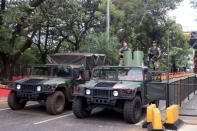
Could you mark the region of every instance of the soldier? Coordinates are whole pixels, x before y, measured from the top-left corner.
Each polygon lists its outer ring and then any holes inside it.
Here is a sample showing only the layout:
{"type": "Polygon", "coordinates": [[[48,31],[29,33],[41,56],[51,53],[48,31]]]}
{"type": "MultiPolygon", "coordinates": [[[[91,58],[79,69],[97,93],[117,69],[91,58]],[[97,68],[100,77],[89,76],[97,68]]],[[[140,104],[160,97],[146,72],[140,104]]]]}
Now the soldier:
{"type": "Polygon", "coordinates": [[[153,41],[152,45],[154,46],[150,48],[149,47],[148,54],[148,59],[149,67],[153,69],[154,70],[158,69],[159,63],[160,62],[158,62],[161,56],[161,51],[159,47],[157,47],[157,45],[156,41],[153,41]]]}
{"type": "Polygon", "coordinates": [[[122,48],[120,49],[119,50],[119,66],[122,66],[123,64],[123,55],[125,51],[131,51],[131,50],[128,46],[128,44],[125,40],[122,44],[122,48]]]}

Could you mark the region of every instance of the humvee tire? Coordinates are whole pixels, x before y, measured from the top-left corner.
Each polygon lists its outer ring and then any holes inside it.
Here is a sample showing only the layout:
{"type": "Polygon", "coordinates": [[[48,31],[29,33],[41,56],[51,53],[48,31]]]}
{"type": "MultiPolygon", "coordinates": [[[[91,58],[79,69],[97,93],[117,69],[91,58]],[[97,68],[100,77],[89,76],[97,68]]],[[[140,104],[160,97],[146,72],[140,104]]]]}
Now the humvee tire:
{"type": "Polygon", "coordinates": [[[46,109],[49,114],[55,115],[60,114],[64,111],[65,103],[65,96],[62,91],[57,91],[51,95],[48,96],[46,102],[46,109]]]}
{"type": "Polygon", "coordinates": [[[24,109],[25,105],[26,105],[27,101],[23,100],[22,99],[17,97],[16,92],[12,91],[11,91],[8,96],[8,103],[9,107],[13,110],[17,110],[24,109]]]}
{"type": "Polygon", "coordinates": [[[83,100],[83,99],[79,97],[75,97],[77,98],[74,98],[72,109],[74,114],[77,118],[85,118],[89,116],[91,112],[91,110],[89,110],[85,109],[87,105],[83,100]]]}
{"type": "Polygon", "coordinates": [[[142,105],[141,100],[139,96],[137,96],[131,101],[125,101],[123,109],[123,112],[124,120],[129,123],[135,124],[140,121],[142,113],[142,105]]]}

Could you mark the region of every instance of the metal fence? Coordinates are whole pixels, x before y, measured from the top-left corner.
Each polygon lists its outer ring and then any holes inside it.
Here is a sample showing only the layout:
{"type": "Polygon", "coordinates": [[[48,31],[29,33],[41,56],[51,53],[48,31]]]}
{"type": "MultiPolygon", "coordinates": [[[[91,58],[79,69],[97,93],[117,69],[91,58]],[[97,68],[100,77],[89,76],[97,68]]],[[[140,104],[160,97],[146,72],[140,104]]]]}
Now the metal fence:
{"type": "Polygon", "coordinates": [[[177,104],[181,106],[183,101],[186,99],[190,100],[190,95],[193,93],[195,95],[197,91],[197,79],[196,75],[189,75],[189,76],[174,78],[169,80],[169,82],[168,84],[168,80],[152,80],[152,81],[147,83],[146,95],[148,99],[153,100],[166,100],[166,106],[169,106],[173,104],[177,104]]]}
{"type": "Polygon", "coordinates": [[[193,76],[185,77],[181,78],[169,83],[169,92],[165,92],[168,93],[169,93],[169,98],[166,98],[167,102],[169,102],[169,105],[176,104],[180,105],[181,106],[183,101],[186,99],[190,100],[190,95],[193,93],[195,96],[197,89],[197,77],[195,75],[191,75],[193,76]]]}

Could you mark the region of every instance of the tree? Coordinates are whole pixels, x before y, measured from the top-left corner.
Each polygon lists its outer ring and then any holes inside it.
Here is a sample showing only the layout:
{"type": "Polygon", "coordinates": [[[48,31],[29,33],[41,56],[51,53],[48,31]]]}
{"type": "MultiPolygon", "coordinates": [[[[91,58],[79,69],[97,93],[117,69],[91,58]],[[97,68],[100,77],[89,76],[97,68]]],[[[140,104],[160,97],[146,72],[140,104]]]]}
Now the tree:
{"type": "Polygon", "coordinates": [[[110,37],[110,41],[108,41],[107,36],[107,34],[105,33],[96,33],[92,34],[88,37],[85,45],[80,48],[80,51],[83,52],[96,53],[105,54],[106,56],[106,63],[110,65],[114,65],[118,63],[118,51],[117,49],[118,45],[119,41],[118,43],[118,38],[114,36],[112,36],[110,37]]]}
{"type": "Polygon", "coordinates": [[[168,20],[166,15],[169,10],[175,9],[177,4],[181,2],[181,0],[169,0],[165,1],[151,0],[131,0],[133,1],[125,0],[115,0],[114,3],[118,8],[123,10],[125,15],[123,29],[122,31],[123,37],[122,39],[127,40],[130,44],[130,46],[134,49],[138,49],[142,50],[146,52],[147,48],[149,48],[152,42],[152,40],[156,40],[160,41],[164,35],[168,30],[166,30],[168,20]]]}
{"type": "Polygon", "coordinates": [[[106,53],[108,58],[108,63],[113,64],[117,62],[117,54],[118,42],[125,40],[129,42],[129,46],[134,50],[141,50],[146,53],[152,42],[152,40],[158,40],[163,51],[166,51],[168,35],[171,30],[175,38],[173,46],[178,48],[182,47],[187,48],[187,41],[183,35],[181,26],[177,24],[173,21],[168,19],[166,15],[168,11],[176,8],[177,4],[183,0],[167,0],[163,1],[155,0],[112,0],[110,4],[111,20],[110,25],[110,41],[107,41],[105,34],[104,34],[106,26],[106,0],[31,0],[30,3],[26,2],[22,2],[8,3],[4,0],[0,0],[1,7],[0,14],[0,55],[3,65],[3,75],[7,76],[12,74],[12,70],[15,65],[22,55],[28,56],[28,50],[34,42],[37,47],[36,55],[40,55],[43,64],[45,62],[47,54],[55,53],[61,51],[92,51],[95,53],[106,53]]]}
{"type": "MultiPolygon", "coordinates": [[[[112,36],[116,34],[117,34],[118,31],[122,29],[124,18],[124,11],[118,8],[114,3],[114,2],[111,1],[110,6],[110,33],[112,36]]],[[[99,5],[98,10],[96,13],[96,14],[99,19],[97,27],[95,27],[94,31],[98,33],[101,32],[105,32],[106,30],[106,16],[107,0],[101,0],[99,5]]]]}
{"type": "Polygon", "coordinates": [[[59,32],[60,32],[62,37],[66,39],[65,40],[73,46],[73,49],[71,50],[75,51],[79,49],[84,40],[91,30],[92,29],[96,27],[99,23],[98,17],[96,16],[96,12],[97,12],[100,0],[68,0],[64,2],[64,6],[60,8],[61,9],[56,12],[60,15],[57,15],[61,20],[63,24],[59,25],[59,32]],[[63,14],[68,14],[66,15],[63,14]]]}
{"type": "Polygon", "coordinates": [[[172,66],[173,64],[177,66],[177,67],[184,66],[186,67],[188,64],[188,57],[191,52],[192,52],[191,49],[187,48],[189,49],[185,49],[176,47],[172,47],[171,50],[171,54],[170,52],[171,56],[171,62],[172,66]]]}
{"type": "Polygon", "coordinates": [[[40,22],[41,21],[43,22],[39,23],[39,28],[34,37],[34,42],[36,45],[40,53],[41,57],[41,62],[45,64],[46,62],[46,60],[47,54],[51,54],[59,52],[59,50],[62,44],[65,39],[65,37],[62,37],[59,31],[59,26],[65,24],[60,20],[59,16],[62,14],[56,13],[57,12],[63,8],[63,6],[66,6],[65,1],[59,0],[58,1],[54,0],[46,0],[43,4],[38,7],[36,11],[39,15],[40,22]]]}
{"type": "Polygon", "coordinates": [[[17,61],[24,52],[29,48],[30,48],[33,42],[33,38],[38,28],[37,14],[35,13],[35,9],[39,6],[45,1],[43,0],[34,0],[28,3],[26,2],[22,4],[19,2],[18,4],[17,2],[13,4],[6,5],[5,0],[1,0],[0,21],[0,56],[3,64],[2,75],[5,77],[12,76],[13,70],[14,67],[17,61]]]}
{"type": "Polygon", "coordinates": [[[37,46],[39,50],[41,55],[42,63],[45,63],[47,55],[48,54],[56,53],[59,52],[59,51],[62,46],[67,47],[72,51],[74,51],[78,50],[83,43],[84,43],[85,37],[89,34],[90,30],[94,28],[99,22],[97,15],[96,17],[96,12],[98,8],[99,4],[99,0],[93,0],[95,1],[89,0],[67,0],[69,1],[61,0],[46,0],[45,3],[40,6],[36,11],[40,13],[40,18],[42,18],[43,23],[40,23],[40,28],[38,32],[36,34],[34,38],[37,46]],[[67,44],[68,45],[63,45],[63,44],[67,44]]]}

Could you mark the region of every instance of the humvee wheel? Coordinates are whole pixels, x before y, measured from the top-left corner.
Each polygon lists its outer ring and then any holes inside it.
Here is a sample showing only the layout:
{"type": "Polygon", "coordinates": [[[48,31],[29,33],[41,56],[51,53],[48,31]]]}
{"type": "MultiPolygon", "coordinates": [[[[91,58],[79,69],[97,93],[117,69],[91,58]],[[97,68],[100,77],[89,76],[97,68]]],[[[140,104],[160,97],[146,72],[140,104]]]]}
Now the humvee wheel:
{"type": "Polygon", "coordinates": [[[142,113],[142,105],[141,100],[139,96],[137,96],[131,101],[126,101],[124,104],[123,112],[124,120],[129,123],[135,124],[140,121],[140,120],[142,113]]]}
{"type": "Polygon", "coordinates": [[[8,96],[8,103],[9,107],[13,110],[17,110],[22,109],[24,108],[27,102],[27,101],[17,97],[16,92],[13,91],[12,90],[8,96]]]}
{"type": "Polygon", "coordinates": [[[59,91],[57,91],[51,95],[48,96],[46,102],[46,108],[47,112],[53,115],[61,114],[63,112],[65,105],[65,94],[64,96],[63,92],[59,91]]]}
{"type": "Polygon", "coordinates": [[[81,98],[80,97],[76,97],[76,99],[75,97],[73,103],[72,108],[74,115],[78,118],[85,118],[89,116],[91,112],[91,110],[88,110],[86,109],[87,105],[85,101],[81,98]]]}

